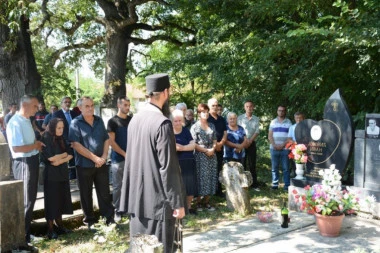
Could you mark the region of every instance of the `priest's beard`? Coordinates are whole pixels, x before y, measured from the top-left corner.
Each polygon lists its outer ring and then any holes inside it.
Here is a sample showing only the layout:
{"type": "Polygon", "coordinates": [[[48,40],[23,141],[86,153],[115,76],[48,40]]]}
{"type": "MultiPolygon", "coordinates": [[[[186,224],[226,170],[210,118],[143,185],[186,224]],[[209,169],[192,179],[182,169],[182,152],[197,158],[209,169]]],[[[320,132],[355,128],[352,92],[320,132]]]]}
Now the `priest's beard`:
{"type": "Polygon", "coordinates": [[[169,101],[169,97],[165,102],[162,107],[162,111],[163,115],[167,117],[168,118],[169,118],[171,113],[170,110],[169,101]]]}

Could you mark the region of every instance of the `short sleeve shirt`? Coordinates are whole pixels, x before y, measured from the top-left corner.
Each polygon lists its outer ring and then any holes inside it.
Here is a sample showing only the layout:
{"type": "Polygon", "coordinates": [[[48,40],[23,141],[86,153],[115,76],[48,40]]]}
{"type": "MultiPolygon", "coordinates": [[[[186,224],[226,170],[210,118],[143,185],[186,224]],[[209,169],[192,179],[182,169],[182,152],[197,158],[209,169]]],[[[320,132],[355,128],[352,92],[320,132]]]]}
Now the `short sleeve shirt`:
{"type": "Polygon", "coordinates": [[[297,125],[298,124],[294,124],[289,128],[288,137],[288,138],[292,138],[293,141],[296,141],[295,136],[295,129],[297,125]]]}
{"type": "Polygon", "coordinates": [[[42,131],[43,130],[42,125],[46,116],[49,114],[47,111],[42,112],[38,111],[37,111],[35,115],[34,114],[36,126],[42,131]]]}
{"type": "Polygon", "coordinates": [[[227,125],[226,121],[223,117],[219,116],[218,115],[216,120],[213,116],[209,115],[209,116],[207,121],[215,126],[217,142],[220,142],[222,139],[225,131],[227,131],[227,125]]]}
{"type": "Polygon", "coordinates": [[[22,153],[20,152],[14,152],[12,147],[29,145],[34,144],[36,139],[35,137],[35,133],[29,118],[25,118],[17,113],[8,121],[6,132],[10,149],[12,154],[12,158],[30,157],[39,153],[40,152],[36,149],[29,152],[22,153]]]}
{"type": "MultiPolygon", "coordinates": [[[[244,142],[244,139],[246,135],[244,130],[243,127],[240,126],[239,125],[237,130],[234,130],[230,129],[227,125],[227,140],[235,144],[240,144],[244,142]]],[[[245,157],[245,152],[243,148],[240,153],[236,153],[235,150],[235,148],[224,145],[224,158],[228,158],[241,159],[245,157]]]]}
{"type": "Polygon", "coordinates": [[[200,121],[197,121],[191,128],[190,132],[196,144],[197,144],[204,147],[204,148],[208,149],[212,148],[216,139],[216,133],[215,126],[211,123],[209,123],[209,129],[205,131],[201,127],[200,121]]]}
{"type": "Polygon", "coordinates": [[[5,115],[4,120],[4,125],[7,126],[7,124],[8,124],[10,120],[15,114],[14,114],[9,113],[5,115]]]}
{"type": "MultiPolygon", "coordinates": [[[[281,122],[279,122],[278,118],[276,118],[272,120],[269,127],[269,130],[273,132],[273,136],[274,142],[276,145],[280,145],[285,143],[287,141],[289,130],[292,124],[292,122],[287,118],[286,118],[281,122]]],[[[273,149],[273,147],[274,146],[270,145],[270,148],[273,149]]]]}
{"type": "MultiPolygon", "coordinates": [[[[181,145],[188,145],[193,139],[189,129],[185,127],[183,127],[181,133],[177,134],[175,134],[176,143],[180,144],[181,145]]],[[[180,160],[188,159],[192,159],[194,158],[193,151],[177,151],[179,161],[180,160]]]]}
{"type": "Polygon", "coordinates": [[[47,126],[50,121],[52,118],[52,113],[50,113],[47,115],[46,116],[43,122],[43,125],[47,126]]]}
{"type": "MultiPolygon", "coordinates": [[[[103,120],[98,116],[94,115],[94,121],[92,126],[87,123],[84,119],[82,115],[81,115],[72,120],[69,130],[69,142],[78,142],[91,152],[97,156],[102,156],[104,148],[104,143],[109,137],[104,124],[103,120]]],[[[75,165],[82,167],[95,167],[94,162],[87,158],[81,155],[75,151],[75,165]]]]}
{"type": "Polygon", "coordinates": [[[242,127],[245,131],[247,138],[249,139],[255,134],[259,134],[260,120],[257,116],[253,115],[252,115],[250,119],[245,115],[247,114],[243,114],[238,117],[238,125],[242,127]]]}
{"type": "MultiPolygon", "coordinates": [[[[115,141],[118,146],[123,150],[126,151],[127,143],[128,126],[131,119],[131,118],[132,117],[128,116],[124,119],[116,115],[110,119],[107,124],[107,131],[115,133],[115,141]]],[[[125,160],[125,157],[124,157],[118,153],[113,150],[111,152],[111,159],[112,163],[119,163],[125,160]]]]}

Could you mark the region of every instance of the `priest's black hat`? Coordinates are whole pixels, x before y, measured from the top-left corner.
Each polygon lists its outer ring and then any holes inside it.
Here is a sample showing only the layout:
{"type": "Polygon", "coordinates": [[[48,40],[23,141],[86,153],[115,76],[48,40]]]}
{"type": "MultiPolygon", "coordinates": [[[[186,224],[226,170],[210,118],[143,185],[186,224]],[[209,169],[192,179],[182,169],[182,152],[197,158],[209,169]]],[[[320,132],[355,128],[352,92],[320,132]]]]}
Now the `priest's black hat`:
{"type": "Polygon", "coordinates": [[[155,74],[147,76],[146,77],[146,93],[149,95],[153,93],[154,92],[161,92],[170,87],[169,77],[167,74],[163,73],[157,73],[159,74],[155,74]]]}

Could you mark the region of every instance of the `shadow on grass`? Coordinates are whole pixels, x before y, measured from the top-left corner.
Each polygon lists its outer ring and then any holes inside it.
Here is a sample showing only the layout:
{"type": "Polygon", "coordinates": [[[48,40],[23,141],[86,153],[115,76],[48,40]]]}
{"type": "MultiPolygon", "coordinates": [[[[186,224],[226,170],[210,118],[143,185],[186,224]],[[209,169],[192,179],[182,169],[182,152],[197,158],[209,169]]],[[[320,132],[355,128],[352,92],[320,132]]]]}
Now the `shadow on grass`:
{"type": "MultiPolygon", "coordinates": [[[[259,160],[257,168],[260,191],[258,192],[251,189],[249,191],[251,199],[252,213],[244,217],[233,211],[228,209],[225,198],[214,196],[211,198],[211,202],[217,209],[213,212],[206,211],[200,212],[196,215],[187,215],[183,220],[185,236],[190,234],[202,232],[214,229],[214,228],[254,217],[256,212],[261,211],[273,211],[280,208],[284,199],[287,199],[287,193],[280,189],[276,190],[271,190],[271,182],[270,159],[264,156],[259,160]]],[[[34,244],[42,252],[72,252],[95,253],[100,252],[104,253],[109,252],[124,252],[129,246],[129,224],[128,219],[124,218],[121,224],[109,231],[107,226],[104,225],[104,221],[97,224],[98,232],[94,233],[87,230],[87,227],[82,224],[82,217],[78,216],[76,218],[64,221],[68,228],[73,229],[73,233],[60,236],[58,240],[49,240],[45,237],[41,240],[34,244]]],[[[37,234],[43,237],[46,233],[46,224],[41,224],[39,228],[33,227],[34,231],[39,231],[37,234]]]]}

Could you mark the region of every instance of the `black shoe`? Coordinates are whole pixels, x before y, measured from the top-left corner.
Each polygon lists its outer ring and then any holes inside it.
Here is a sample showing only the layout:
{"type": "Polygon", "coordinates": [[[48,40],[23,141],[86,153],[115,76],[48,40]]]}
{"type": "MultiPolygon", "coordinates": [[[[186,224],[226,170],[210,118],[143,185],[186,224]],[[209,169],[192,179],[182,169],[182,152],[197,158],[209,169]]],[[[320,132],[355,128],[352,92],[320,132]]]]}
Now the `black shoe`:
{"type": "Polygon", "coordinates": [[[49,238],[47,239],[58,239],[58,234],[54,231],[48,231],[47,237],[49,238]]]}
{"type": "Polygon", "coordinates": [[[272,186],[271,189],[274,190],[278,190],[278,186],[272,186]]]}
{"type": "Polygon", "coordinates": [[[87,224],[88,230],[91,232],[97,232],[97,230],[94,226],[94,223],[91,222],[87,224]]]}
{"type": "Polygon", "coordinates": [[[112,224],[116,224],[116,223],[113,217],[108,217],[106,220],[106,225],[108,226],[112,224]]]}
{"type": "Polygon", "coordinates": [[[62,226],[60,227],[56,227],[56,231],[58,235],[67,234],[72,233],[72,230],[66,228],[62,226]]]}
{"type": "Polygon", "coordinates": [[[122,214],[118,212],[115,212],[114,220],[117,224],[118,223],[122,220],[122,214]]]}

